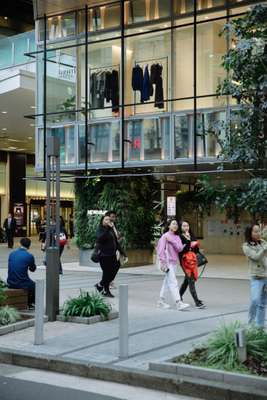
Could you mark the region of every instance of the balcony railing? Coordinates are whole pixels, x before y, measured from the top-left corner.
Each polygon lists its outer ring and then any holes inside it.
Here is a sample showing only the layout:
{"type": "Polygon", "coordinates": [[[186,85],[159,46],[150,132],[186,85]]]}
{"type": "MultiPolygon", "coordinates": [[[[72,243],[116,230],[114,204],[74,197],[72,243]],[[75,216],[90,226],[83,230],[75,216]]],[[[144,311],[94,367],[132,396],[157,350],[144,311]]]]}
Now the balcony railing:
{"type": "Polygon", "coordinates": [[[28,63],[34,60],[24,54],[28,52],[35,51],[35,31],[30,31],[22,34],[11,36],[0,40],[0,70],[28,63]]]}

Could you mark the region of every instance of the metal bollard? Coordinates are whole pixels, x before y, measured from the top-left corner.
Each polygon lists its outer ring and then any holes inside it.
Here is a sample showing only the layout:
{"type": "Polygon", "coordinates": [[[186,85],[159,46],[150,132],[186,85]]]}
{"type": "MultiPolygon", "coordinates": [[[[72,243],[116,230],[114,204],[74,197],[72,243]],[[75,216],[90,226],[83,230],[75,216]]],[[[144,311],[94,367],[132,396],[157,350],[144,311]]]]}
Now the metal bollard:
{"type": "Polygon", "coordinates": [[[40,345],[44,343],[44,331],[43,333],[44,322],[43,317],[44,319],[44,280],[37,280],[36,282],[35,307],[35,325],[34,340],[34,344],[36,345],[40,345]]]}
{"type": "Polygon", "coordinates": [[[128,357],[129,350],[128,349],[129,345],[128,340],[129,335],[128,332],[128,285],[119,285],[119,358],[124,359],[128,357]]]}
{"type": "Polygon", "coordinates": [[[237,353],[239,361],[242,362],[246,361],[247,357],[247,349],[246,342],[245,329],[242,328],[235,331],[235,341],[237,348],[237,353]]]}

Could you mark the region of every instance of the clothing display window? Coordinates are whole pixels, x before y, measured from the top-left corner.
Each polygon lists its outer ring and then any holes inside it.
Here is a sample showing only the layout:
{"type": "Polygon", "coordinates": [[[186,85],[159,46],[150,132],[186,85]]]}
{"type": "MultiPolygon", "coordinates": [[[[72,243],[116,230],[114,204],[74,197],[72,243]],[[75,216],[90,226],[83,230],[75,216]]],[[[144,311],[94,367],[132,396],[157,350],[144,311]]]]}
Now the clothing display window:
{"type": "Polygon", "coordinates": [[[90,107],[97,109],[102,109],[111,102],[112,108],[112,112],[117,113],[119,112],[119,67],[112,66],[109,68],[104,67],[102,68],[90,68],[90,107]]]}
{"type": "Polygon", "coordinates": [[[140,102],[143,103],[146,101],[150,101],[154,95],[154,106],[160,109],[164,108],[164,100],[163,79],[162,75],[163,69],[163,65],[155,60],[151,65],[147,64],[143,68],[138,64],[133,68],[132,73],[132,88],[135,92],[138,91],[140,92],[140,102]]]}

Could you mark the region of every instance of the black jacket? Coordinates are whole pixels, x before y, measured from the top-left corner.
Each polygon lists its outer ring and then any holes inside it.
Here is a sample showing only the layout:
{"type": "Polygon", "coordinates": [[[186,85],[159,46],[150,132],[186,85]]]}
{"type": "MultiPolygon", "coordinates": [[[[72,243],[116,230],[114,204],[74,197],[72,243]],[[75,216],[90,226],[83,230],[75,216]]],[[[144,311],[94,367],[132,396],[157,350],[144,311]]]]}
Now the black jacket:
{"type": "Polygon", "coordinates": [[[110,227],[99,226],[97,230],[96,237],[96,244],[98,248],[100,251],[100,256],[115,256],[117,249],[123,255],[125,255],[125,253],[121,247],[119,243],[116,235],[113,229],[110,227]]]}
{"type": "Polygon", "coordinates": [[[3,228],[4,226],[5,231],[10,231],[14,236],[16,229],[16,221],[13,217],[11,220],[10,227],[8,225],[8,218],[6,218],[4,222],[3,228]]]}
{"type": "Polygon", "coordinates": [[[190,240],[185,237],[185,236],[181,234],[180,237],[181,240],[183,245],[185,245],[183,249],[179,254],[180,263],[181,263],[182,257],[184,254],[190,251],[197,253],[199,252],[199,247],[197,246],[191,249],[191,242],[193,241],[197,241],[197,240],[192,234],[190,240]]]}

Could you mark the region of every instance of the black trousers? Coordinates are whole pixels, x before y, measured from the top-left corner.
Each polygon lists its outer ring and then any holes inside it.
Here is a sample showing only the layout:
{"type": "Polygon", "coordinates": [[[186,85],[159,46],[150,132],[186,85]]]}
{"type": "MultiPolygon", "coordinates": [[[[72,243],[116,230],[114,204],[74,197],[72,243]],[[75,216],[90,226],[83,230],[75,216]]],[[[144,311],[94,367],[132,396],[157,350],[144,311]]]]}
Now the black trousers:
{"type": "Polygon", "coordinates": [[[189,289],[192,296],[196,305],[198,305],[200,301],[197,294],[195,285],[195,281],[194,277],[190,276],[192,277],[185,276],[184,280],[180,288],[180,294],[181,300],[183,296],[189,285],[189,289]]]}
{"type": "Polygon", "coordinates": [[[61,256],[64,250],[64,245],[60,245],[59,248],[59,262],[60,260],[59,269],[59,273],[62,274],[63,272],[61,260],[61,256]]]}
{"type": "Polygon", "coordinates": [[[13,248],[14,244],[14,236],[12,231],[8,230],[7,229],[6,233],[8,245],[9,248],[13,248]]]}
{"type": "Polygon", "coordinates": [[[28,288],[28,305],[36,304],[35,303],[35,286],[32,286],[34,287],[28,288]]]}
{"type": "Polygon", "coordinates": [[[113,256],[102,256],[100,259],[100,264],[102,271],[102,278],[100,282],[100,285],[105,288],[104,289],[105,291],[109,291],[109,287],[111,282],[114,280],[117,273],[120,267],[120,264],[115,255],[113,256]]]}

